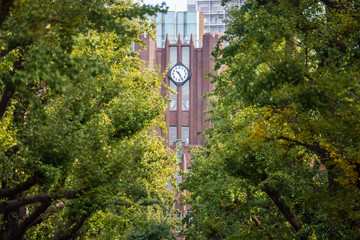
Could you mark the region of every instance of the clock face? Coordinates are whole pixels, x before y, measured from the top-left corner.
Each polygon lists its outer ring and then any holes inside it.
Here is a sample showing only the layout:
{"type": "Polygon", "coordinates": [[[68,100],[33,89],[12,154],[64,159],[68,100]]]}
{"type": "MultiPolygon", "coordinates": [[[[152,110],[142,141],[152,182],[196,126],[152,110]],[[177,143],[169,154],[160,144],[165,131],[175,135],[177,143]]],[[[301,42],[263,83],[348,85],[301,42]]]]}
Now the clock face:
{"type": "Polygon", "coordinates": [[[170,75],[171,73],[171,78],[176,82],[181,83],[186,79],[188,78],[188,72],[186,68],[184,66],[178,65],[179,66],[174,66],[171,70],[170,75]]]}
{"type": "Polygon", "coordinates": [[[168,77],[178,86],[182,86],[191,76],[191,72],[180,62],[178,62],[168,73],[168,77]]]}

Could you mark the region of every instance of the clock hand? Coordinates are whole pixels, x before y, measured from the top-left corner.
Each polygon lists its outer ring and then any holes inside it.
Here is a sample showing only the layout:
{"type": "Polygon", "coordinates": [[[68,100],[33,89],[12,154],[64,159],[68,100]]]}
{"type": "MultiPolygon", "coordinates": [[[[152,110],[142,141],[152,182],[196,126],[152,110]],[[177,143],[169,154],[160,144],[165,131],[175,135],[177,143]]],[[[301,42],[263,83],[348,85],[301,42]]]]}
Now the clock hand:
{"type": "Polygon", "coordinates": [[[183,79],[181,75],[178,71],[176,71],[180,77],[180,78],[183,82],[183,79]]]}

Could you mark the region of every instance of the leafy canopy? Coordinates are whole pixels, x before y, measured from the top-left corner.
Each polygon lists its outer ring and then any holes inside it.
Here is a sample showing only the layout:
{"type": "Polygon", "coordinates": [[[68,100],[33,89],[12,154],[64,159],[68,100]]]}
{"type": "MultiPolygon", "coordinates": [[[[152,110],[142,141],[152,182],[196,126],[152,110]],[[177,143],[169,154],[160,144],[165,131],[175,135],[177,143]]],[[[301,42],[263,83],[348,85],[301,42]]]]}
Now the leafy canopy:
{"type": "Polygon", "coordinates": [[[175,159],[163,145],[163,140],[158,137],[153,127],[161,125],[166,103],[160,92],[162,81],[157,70],[143,64],[132,50],[132,43],[138,41],[139,34],[144,32],[153,33],[145,17],[164,10],[164,6],[148,6],[126,0],[57,0],[51,1],[35,0],[3,0],[0,7],[0,76],[0,175],[1,179],[0,200],[0,239],[67,239],[79,236],[89,239],[114,239],[115,235],[124,237],[135,229],[149,229],[154,222],[165,239],[171,239],[171,222],[167,216],[172,204],[172,193],[166,191],[168,177],[175,172],[173,165],[175,159]],[[100,218],[105,226],[99,227],[100,218]]]}
{"type": "Polygon", "coordinates": [[[185,233],[194,239],[355,239],[359,237],[359,203],[357,199],[359,192],[360,146],[359,117],[360,113],[359,62],[360,19],[359,2],[350,0],[340,1],[299,0],[295,1],[282,0],[272,1],[249,0],[240,8],[234,7],[229,10],[228,29],[224,38],[229,44],[223,49],[218,48],[214,53],[217,58],[217,67],[224,69],[220,75],[213,77],[214,90],[208,99],[214,105],[208,112],[212,127],[205,132],[206,142],[204,147],[194,150],[194,163],[192,171],[183,186],[192,193],[189,203],[194,206],[193,219],[185,233]]]}

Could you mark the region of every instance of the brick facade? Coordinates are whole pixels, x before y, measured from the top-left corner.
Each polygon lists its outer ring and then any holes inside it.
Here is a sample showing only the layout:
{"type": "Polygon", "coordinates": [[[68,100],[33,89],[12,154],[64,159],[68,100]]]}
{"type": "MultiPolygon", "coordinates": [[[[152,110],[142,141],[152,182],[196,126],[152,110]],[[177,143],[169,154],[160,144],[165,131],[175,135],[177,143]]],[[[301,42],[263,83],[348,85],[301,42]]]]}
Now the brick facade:
{"type": "MultiPolygon", "coordinates": [[[[179,166],[185,173],[191,164],[191,158],[188,152],[189,147],[197,145],[202,145],[201,137],[197,133],[205,130],[209,123],[205,122],[206,116],[203,114],[206,109],[206,101],[201,97],[206,93],[208,93],[211,89],[210,79],[205,79],[205,74],[213,69],[213,60],[211,53],[219,40],[220,34],[213,34],[207,33],[203,35],[202,48],[195,48],[192,36],[189,44],[183,44],[179,35],[177,44],[171,44],[166,37],[165,48],[157,48],[154,40],[148,37],[141,36],[141,39],[145,42],[148,47],[143,52],[139,45],[135,45],[135,50],[140,52],[139,57],[143,60],[149,62],[154,65],[160,65],[162,72],[167,71],[170,59],[170,47],[177,47],[177,61],[182,61],[182,47],[190,47],[190,60],[189,67],[192,75],[189,81],[189,110],[182,110],[182,87],[177,87],[177,106],[176,110],[167,110],[165,119],[168,126],[176,126],[177,130],[177,138],[182,140],[181,131],[183,126],[189,126],[189,144],[183,143],[182,160],[179,166]]],[[[183,218],[191,206],[184,206],[176,203],[175,207],[182,212],[183,218]]],[[[165,84],[170,85],[169,77],[165,76],[164,80],[165,84]]],[[[169,147],[174,148],[175,143],[169,143],[169,147]]],[[[180,203],[183,200],[179,198],[180,203]]],[[[167,139],[169,142],[169,135],[167,139]]]]}

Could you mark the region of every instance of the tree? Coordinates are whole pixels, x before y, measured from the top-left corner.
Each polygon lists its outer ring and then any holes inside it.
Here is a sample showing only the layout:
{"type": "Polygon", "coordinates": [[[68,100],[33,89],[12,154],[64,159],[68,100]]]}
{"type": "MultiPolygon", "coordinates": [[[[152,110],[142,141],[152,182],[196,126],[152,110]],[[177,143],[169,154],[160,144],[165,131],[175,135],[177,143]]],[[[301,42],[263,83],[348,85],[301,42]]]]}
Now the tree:
{"type": "MultiPolygon", "coordinates": [[[[0,239],[69,239],[76,235],[101,236],[100,229],[95,233],[90,230],[99,215],[114,214],[126,224],[115,234],[125,234],[125,230],[133,225],[130,212],[134,215],[147,214],[145,206],[152,207],[159,220],[164,219],[172,203],[172,194],[166,191],[168,176],[172,174],[174,158],[163,146],[163,142],[152,128],[159,124],[167,105],[160,92],[162,80],[157,71],[143,65],[131,48],[141,32],[153,32],[146,22],[146,16],[165,9],[161,7],[141,6],[126,0],[104,1],[100,0],[26,1],[3,0],[0,5],[1,56],[0,69],[0,123],[0,173],[1,178],[0,201],[0,239]]],[[[167,226],[168,234],[171,227],[167,226]]]]}
{"type": "Polygon", "coordinates": [[[217,231],[211,239],[233,238],[260,239],[359,239],[359,202],[356,197],[359,193],[359,171],[360,167],[359,148],[359,109],[360,97],[359,78],[360,14],[359,1],[294,1],[282,0],[272,1],[248,0],[241,9],[231,8],[227,32],[224,38],[230,45],[216,51],[218,68],[223,66],[223,72],[214,78],[215,87],[212,95],[214,106],[209,112],[211,128],[205,132],[206,144],[195,152],[193,171],[187,177],[185,188],[193,193],[190,203],[194,206],[192,226],[188,228],[188,234],[204,234],[205,229],[199,222],[212,215],[219,216],[211,220],[216,224],[222,222],[225,227],[217,231]],[[205,185],[197,184],[205,175],[209,182],[205,185]],[[204,209],[208,203],[219,208],[204,209]]]}

